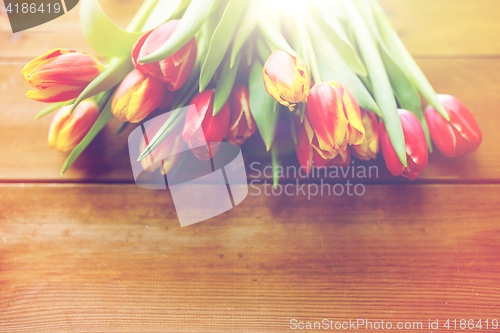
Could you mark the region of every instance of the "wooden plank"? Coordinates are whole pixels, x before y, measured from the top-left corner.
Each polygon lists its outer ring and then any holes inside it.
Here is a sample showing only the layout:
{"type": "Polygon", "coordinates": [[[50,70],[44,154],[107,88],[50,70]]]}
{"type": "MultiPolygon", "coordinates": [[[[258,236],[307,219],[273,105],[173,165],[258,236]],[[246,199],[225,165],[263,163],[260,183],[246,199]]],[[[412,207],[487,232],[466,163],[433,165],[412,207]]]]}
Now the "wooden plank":
{"type": "MultiPolygon", "coordinates": [[[[380,0],[381,4],[389,14],[394,25],[410,52],[416,56],[441,56],[500,55],[500,43],[497,37],[500,33],[500,22],[497,14],[500,10],[500,2],[493,0],[470,1],[466,0],[442,0],[438,1],[430,0],[380,0]]],[[[53,48],[59,47],[80,49],[86,51],[91,51],[84,39],[79,23],[78,14],[78,5],[74,10],[56,20],[43,25],[15,35],[11,35],[7,16],[0,14],[0,58],[33,58],[53,48]]],[[[114,19],[120,26],[125,27],[141,2],[133,0],[122,1],[116,0],[100,0],[106,13],[114,19]]]]}
{"type": "MultiPolygon", "coordinates": [[[[124,133],[118,137],[114,135],[118,122],[113,120],[112,124],[90,147],[75,165],[64,177],[60,177],[59,172],[65,156],[49,149],[46,138],[51,115],[33,123],[32,118],[43,105],[27,99],[24,95],[29,88],[19,72],[24,64],[20,62],[0,65],[0,99],[4,105],[0,110],[1,118],[5,120],[0,133],[0,150],[3,154],[0,164],[0,179],[15,181],[33,180],[54,181],[133,181],[128,158],[127,137],[129,133],[124,133]]],[[[498,93],[500,86],[496,73],[500,72],[500,59],[420,59],[419,64],[422,68],[438,92],[453,94],[463,101],[474,113],[483,132],[484,140],[480,149],[473,154],[454,159],[447,159],[436,153],[431,156],[429,166],[420,177],[421,181],[498,181],[500,177],[500,152],[497,148],[497,144],[500,140],[500,133],[497,129],[497,125],[500,121],[500,114],[496,111],[500,101],[498,93]]],[[[380,167],[380,177],[374,181],[398,180],[388,175],[381,158],[376,164],[380,167]]]]}
{"type": "Polygon", "coordinates": [[[403,1],[397,0],[378,0],[389,15],[393,25],[402,39],[405,45],[414,56],[455,56],[500,55],[500,43],[497,37],[500,32],[500,22],[497,17],[500,10],[500,2],[496,0],[482,0],[476,1],[458,0],[407,0],[403,1]]]}
{"type": "Polygon", "coordinates": [[[170,196],[167,192],[146,191],[131,185],[17,185],[0,185],[0,331],[11,332],[139,332],[282,332],[290,330],[290,320],[308,321],[361,319],[380,322],[419,321],[428,326],[428,319],[439,320],[440,330],[447,319],[496,319],[500,292],[498,287],[500,226],[499,185],[493,185],[368,185],[364,196],[319,197],[250,196],[237,208],[209,221],[183,228],[178,225],[170,196]]]}
{"type": "MultiPolygon", "coordinates": [[[[78,49],[87,52],[94,53],[87,43],[82,32],[79,19],[79,5],[66,14],[54,20],[37,27],[18,33],[12,34],[7,15],[3,12],[4,6],[3,1],[0,5],[0,58],[21,58],[29,60],[50,50],[56,48],[78,49]]],[[[100,0],[99,2],[108,16],[120,27],[125,28],[137,10],[142,1],[130,0],[121,1],[115,0],[100,0]]]]}

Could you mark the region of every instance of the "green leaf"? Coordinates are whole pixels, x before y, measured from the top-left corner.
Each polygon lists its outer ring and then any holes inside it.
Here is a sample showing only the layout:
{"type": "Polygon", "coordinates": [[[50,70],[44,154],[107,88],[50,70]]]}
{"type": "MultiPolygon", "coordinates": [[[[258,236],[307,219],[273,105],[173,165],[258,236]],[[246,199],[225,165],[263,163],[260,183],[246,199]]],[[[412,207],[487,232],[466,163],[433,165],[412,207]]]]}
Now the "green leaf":
{"type": "Polygon", "coordinates": [[[181,0],[158,0],[154,8],[148,17],[142,28],[143,31],[148,31],[154,29],[160,25],[171,19],[176,13],[184,9],[182,5],[188,2],[181,0]]]}
{"type": "Polygon", "coordinates": [[[186,108],[183,108],[171,111],[170,110],[171,115],[165,122],[163,126],[161,127],[145,149],[136,161],[140,161],[146,157],[158,147],[172,132],[179,124],[185,120],[183,116],[186,112],[186,108]]]}
{"type": "Polygon", "coordinates": [[[143,63],[151,63],[160,61],[171,56],[189,41],[198,32],[212,12],[216,0],[192,0],[178,26],[169,39],[157,50],[151,54],[138,60],[143,63]]]}
{"type": "Polygon", "coordinates": [[[231,55],[230,67],[232,68],[234,66],[236,58],[243,45],[248,41],[252,33],[255,29],[257,25],[264,8],[265,8],[266,0],[251,0],[246,11],[244,16],[240,17],[242,21],[237,30],[234,36],[234,40],[231,55]]]}
{"type": "Polygon", "coordinates": [[[249,78],[249,99],[251,112],[255,120],[260,133],[268,151],[270,150],[276,135],[276,127],[279,116],[279,111],[278,104],[267,92],[264,86],[262,75],[263,71],[263,65],[260,61],[256,60],[252,66],[249,78]]]}
{"type": "Polygon", "coordinates": [[[273,185],[275,189],[276,189],[279,183],[280,165],[281,167],[280,159],[279,142],[277,141],[273,143],[271,151],[272,164],[273,180],[273,185]]]}
{"type": "Polygon", "coordinates": [[[407,163],[404,136],[395,98],[393,94],[391,84],[375,42],[366,23],[354,4],[349,0],[344,0],[343,2],[350,18],[351,26],[353,28],[363,60],[367,69],[372,86],[372,93],[381,111],[384,124],[393,147],[402,164],[406,167],[407,163]]]}
{"type": "Polygon", "coordinates": [[[115,134],[117,136],[123,132],[128,126],[131,123],[127,122],[122,122],[119,127],[115,134]]]}
{"type": "Polygon", "coordinates": [[[262,15],[259,20],[259,29],[261,33],[266,40],[266,43],[274,45],[276,49],[279,49],[295,57],[297,56],[296,52],[294,51],[283,36],[279,30],[270,23],[271,21],[267,15],[262,15]]]}
{"type": "Polygon", "coordinates": [[[320,26],[321,30],[325,32],[325,35],[331,42],[350,68],[358,75],[366,77],[367,75],[366,69],[355,48],[351,43],[349,38],[343,28],[337,16],[331,14],[339,11],[338,2],[323,0],[316,0],[317,11],[323,19],[323,20],[316,20],[320,26]],[[322,22],[326,22],[326,27],[322,22]]]}
{"type": "Polygon", "coordinates": [[[82,24],[83,32],[87,41],[94,51],[102,56],[109,57],[116,57],[130,54],[133,46],[142,34],[141,32],[128,32],[119,27],[109,19],[103,11],[97,0],[83,0],[80,6],[80,19],[82,24]]]}
{"type": "MultiPolygon", "coordinates": [[[[254,40],[251,38],[248,40],[246,53],[247,63],[247,67],[250,67],[253,61],[254,47],[254,40]]],[[[234,64],[232,58],[231,61],[231,66],[232,68],[234,64]]]]}
{"type": "Polygon", "coordinates": [[[414,114],[420,122],[425,134],[429,150],[432,152],[432,145],[428,126],[422,110],[420,95],[406,74],[408,72],[402,59],[395,58],[390,52],[380,34],[374,19],[370,4],[365,2],[359,2],[359,9],[378,44],[382,60],[387,71],[392,87],[395,96],[401,108],[408,110],[414,114]]]}
{"type": "Polygon", "coordinates": [[[328,40],[324,34],[319,28],[317,24],[309,17],[307,23],[310,30],[311,39],[316,52],[316,56],[318,64],[322,77],[326,82],[333,81],[339,82],[346,86],[354,96],[358,103],[362,108],[370,111],[380,116],[382,115],[378,105],[375,102],[360,79],[345,62],[342,57],[328,40]]]}
{"type": "Polygon", "coordinates": [[[122,81],[125,77],[133,68],[130,55],[120,58],[113,58],[110,63],[106,70],[102,73],[88,85],[76,100],[70,112],[72,112],[77,105],[83,100],[91,97],[99,93],[107,90],[113,87],[122,81]]]}
{"type": "Polygon", "coordinates": [[[402,59],[406,66],[409,77],[425,99],[447,120],[449,120],[448,114],[442,104],[438,99],[435,91],[417,64],[400,39],[380,6],[374,2],[372,2],[375,18],[379,27],[381,35],[390,51],[391,51],[395,58],[402,59]]]}
{"type": "Polygon", "coordinates": [[[266,62],[269,57],[272,53],[268,46],[260,36],[256,41],[256,46],[257,52],[262,62],[266,62]]]}
{"type": "Polygon", "coordinates": [[[65,161],[61,170],[61,175],[63,175],[66,171],[74,162],[93,140],[109,121],[113,116],[111,109],[111,99],[114,89],[106,93],[103,97],[105,101],[104,105],[104,110],[100,114],[98,118],[92,127],[86,135],[82,140],[72,151],[65,161]]]}
{"type": "Polygon", "coordinates": [[[33,120],[35,121],[46,115],[58,110],[63,106],[72,104],[74,101],[75,100],[71,100],[73,101],[65,102],[54,103],[44,108],[36,114],[33,120]]]}
{"type": "Polygon", "coordinates": [[[201,70],[199,87],[200,85],[200,92],[204,90],[208,85],[217,69],[222,61],[233,36],[235,30],[247,5],[247,0],[230,0],[218,25],[212,37],[207,56],[201,70]]]}
{"type": "Polygon", "coordinates": [[[228,99],[233,88],[241,58],[241,54],[239,54],[236,59],[236,66],[230,68],[230,59],[227,59],[225,63],[214,94],[213,115],[215,116],[222,108],[228,99]]]}

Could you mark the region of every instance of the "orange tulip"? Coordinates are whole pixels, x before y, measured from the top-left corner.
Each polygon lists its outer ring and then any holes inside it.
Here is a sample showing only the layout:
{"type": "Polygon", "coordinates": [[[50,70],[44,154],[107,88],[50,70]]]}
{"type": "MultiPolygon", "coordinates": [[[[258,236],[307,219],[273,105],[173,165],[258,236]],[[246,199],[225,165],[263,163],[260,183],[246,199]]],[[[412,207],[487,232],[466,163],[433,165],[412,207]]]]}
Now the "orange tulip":
{"type": "Polygon", "coordinates": [[[267,60],[263,69],[263,78],[266,91],[278,102],[287,107],[292,111],[297,103],[306,102],[310,92],[311,79],[306,65],[300,57],[294,57],[283,51],[277,49],[267,60]]]}
{"type": "Polygon", "coordinates": [[[168,90],[175,91],[181,88],[188,78],[194,67],[197,54],[197,46],[195,36],[170,57],[161,61],[155,63],[143,64],[138,61],[140,59],[151,54],[161,47],[173,34],[181,20],[168,21],[157,28],[143,35],[138,41],[133,48],[132,54],[132,58],[135,68],[146,74],[148,74],[166,83],[168,90]]]}
{"type": "Polygon", "coordinates": [[[157,108],[162,105],[166,98],[170,98],[170,94],[168,94],[164,83],[152,77],[145,75],[137,70],[133,70],[124,78],[113,97],[111,111],[121,122],[127,122],[136,123],[141,121],[157,108]]]}
{"type": "Polygon", "coordinates": [[[379,151],[380,147],[379,142],[379,138],[380,134],[378,122],[376,115],[370,112],[361,109],[362,119],[365,130],[365,137],[363,141],[360,145],[351,145],[351,149],[353,154],[357,157],[362,160],[366,160],[375,159],[379,151]]]}
{"type": "Polygon", "coordinates": [[[82,101],[73,111],[70,116],[69,112],[72,106],[70,105],[62,107],[56,114],[51,123],[49,131],[48,139],[50,147],[61,152],[68,152],[74,149],[86,135],[97,119],[99,115],[99,111],[95,102],[87,100],[88,101],[82,101]]]}
{"type": "Polygon", "coordinates": [[[103,72],[104,68],[96,58],[89,54],[73,50],[59,49],[55,49],[36,58],[26,65],[21,72],[29,85],[37,90],[32,90],[27,92],[26,96],[34,100],[42,102],[51,103],[68,101],[77,98],[87,85],[103,72]]]}
{"type": "Polygon", "coordinates": [[[229,142],[241,146],[247,138],[248,139],[256,131],[257,127],[254,119],[250,111],[249,98],[249,91],[247,87],[239,84],[235,84],[228,100],[231,115],[230,118],[229,132],[225,139],[229,142]]]}
{"type": "Polygon", "coordinates": [[[353,145],[358,145],[362,143],[365,135],[365,130],[363,124],[359,107],[357,102],[348,90],[341,84],[334,82],[316,84],[312,89],[306,108],[306,116],[310,126],[308,133],[309,138],[312,145],[322,158],[326,160],[331,160],[341,151],[345,151],[348,144],[353,145]]]}

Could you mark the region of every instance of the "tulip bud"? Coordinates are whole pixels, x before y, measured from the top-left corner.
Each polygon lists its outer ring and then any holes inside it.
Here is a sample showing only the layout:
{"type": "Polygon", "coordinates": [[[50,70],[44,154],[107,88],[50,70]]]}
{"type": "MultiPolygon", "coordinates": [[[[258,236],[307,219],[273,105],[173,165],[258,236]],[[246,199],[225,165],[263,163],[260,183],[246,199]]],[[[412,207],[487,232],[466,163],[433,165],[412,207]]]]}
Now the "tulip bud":
{"type": "Polygon", "coordinates": [[[186,115],[186,120],[182,134],[189,147],[195,155],[201,160],[206,161],[213,157],[217,152],[221,142],[227,134],[229,129],[230,111],[227,101],[220,111],[214,117],[213,115],[214,89],[210,90],[206,90],[200,93],[193,99],[186,115]]]}
{"type": "Polygon", "coordinates": [[[383,121],[380,122],[380,139],[382,151],[386,165],[391,174],[395,176],[401,175],[411,180],[416,179],[427,165],[428,159],[428,150],[425,135],[421,125],[417,118],[410,112],[406,110],[400,109],[398,111],[401,121],[404,135],[407,160],[407,167],[404,167],[397,155],[391,143],[387,132],[384,125],[383,121]]]}
{"type": "Polygon", "coordinates": [[[164,83],[152,77],[145,75],[137,70],[132,70],[123,80],[119,86],[113,98],[111,109],[113,114],[121,121],[135,123],[139,122],[149,115],[153,111],[161,105],[168,95],[164,83]]]}
{"type": "Polygon", "coordinates": [[[73,50],[59,49],[55,49],[36,58],[27,64],[21,72],[29,85],[37,90],[32,90],[27,92],[26,96],[37,101],[49,103],[63,102],[77,98],[87,85],[103,72],[104,68],[96,58],[89,54],[73,50]]]}
{"type": "Polygon", "coordinates": [[[437,95],[439,99],[448,113],[451,121],[446,121],[432,106],[428,106],[425,114],[429,127],[432,140],[440,152],[446,157],[450,158],[460,156],[466,153],[472,153],[480,146],[482,139],[482,133],[474,117],[465,105],[456,98],[450,95],[437,95]]]}
{"type": "Polygon", "coordinates": [[[361,109],[362,120],[365,131],[365,137],[363,141],[360,145],[351,145],[351,150],[353,154],[357,157],[362,160],[366,160],[375,159],[379,151],[379,128],[378,121],[376,115],[370,112],[361,109]]]}
{"type": "Polygon", "coordinates": [[[308,174],[310,173],[312,166],[312,162],[314,154],[314,150],[311,145],[307,131],[306,126],[311,132],[310,126],[308,123],[307,118],[305,118],[303,123],[300,122],[300,117],[297,113],[295,123],[295,130],[297,138],[297,142],[295,146],[298,159],[300,165],[306,172],[308,174]]]}
{"type": "MultiPolygon", "coordinates": [[[[173,132],[156,148],[146,157],[140,161],[142,168],[150,172],[154,172],[161,164],[162,170],[162,174],[166,174],[174,167],[180,156],[179,152],[183,152],[183,147],[185,143],[182,137],[180,129],[175,128],[173,132]]],[[[163,123],[158,121],[154,121],[147,122],[145,133],[148,133],[146,140],[142,140],[140,146],[140,154],[144,151],[147,145],[150,141],[157,133],[163,125],[163,123]]]]}
{"type": "Polygon", "coordinates": [[[175,91],[182,87],[193,69],[197,54],[197,46],[195,36],[170,57],[161,61],[155,63],[143,64],[138,60],[151,54],[157,50],[169,39],[176,29],[181,20],[168,21],[157,28],[143,35],[133,47],[132,58],[135,68],[146,74],[150,75],[166,83],[168,90],[175,91]]]}
{"type": "Polygon", "coordinates": [[[263,78],[266,91],[278,102],[287,107],[292,111],[297,103],[306,102],[309,96],[311,81],[307,66],[299,56],[294,57],[283,51],[277,49],[267,60],[263,69],[263,78]]]}
{"type": "Polygon", "coordinates": [[[226,137],[227,141],[236,145],[241,146],[244,142],[247,139],[256,131],[257,127],[254,119],[250,111],[249,98],[249,91],[247,87],[239,84],[235,84],[228,100],[230,111],[230,119],[229,132],[226,137]]]}
{"type": "Polygon", "coordinates": [[[329,160],[334,158],[338,154],[339,150],[345,151],[348,144],[357,145],[363,142],[365,132],[358,103],[350,93],[343,85],[333,82],[316,84],[312,89],[306,108],[306,115],[312,129],[310,140],[314,148],[323,159],[329,160]]]}
{"type": "Polygon", "coordinates": [[[51,123],[48,136],[49,146],[61,152],[68,152],[74,149],[86,135],[97,119],[99,115],[99,111],[95,102],[87,100],[80,102],[70,115],[71,105],[62,107],[56,114],[51,123]]]}

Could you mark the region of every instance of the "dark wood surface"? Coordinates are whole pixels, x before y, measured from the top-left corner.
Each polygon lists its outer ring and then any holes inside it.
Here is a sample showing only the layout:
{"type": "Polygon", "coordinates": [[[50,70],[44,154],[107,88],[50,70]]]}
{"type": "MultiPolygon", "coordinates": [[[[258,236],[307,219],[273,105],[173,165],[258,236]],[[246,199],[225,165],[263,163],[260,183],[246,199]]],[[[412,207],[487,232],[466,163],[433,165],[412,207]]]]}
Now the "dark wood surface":
{"type": "MultiPolygon", "coordinates": [[[[381,0],[401,37],[437,91],[457,96],[471,109],[483,131],[484,143],[476,153],[448,161],[435,152],[418,183],[390,184],[367,184],[365,196],[318,197],[256,195],[256,189],[235,209],[201,224],[180,228],[169,192],[143,190],[133,184],[126,144],[127,133],[115,138],[116,122],[111,124],[63,177],[58,175],[65,156],[49,149],[46,139],[50,116],[33,123],[32,118],[43,105],[23,97],[28,88],[19,71],[32,58],[56,46],[90,51],[78,23],[78,7],[67,15],[28,32],[11,35],[6,15],[0,13],[0,153],[0,332],[291,332],[290,320],[312,322],[324,319],[339,321],[362,319],[381,322],[423,322],[423,331],[430,332],[427,321],[439,319],[441,332],[446,319],[483,319],[483,329],[475,328],[467,331],[486,331],[484,320],[500,319],[499,307],[500,177],[500,111],[500,80],[500,42],[498,38],[500,3],[496,0],[381,0]]],[[[101,0],[108,14],[123,27],[140,3],[136,1],[101,0]]],[[[383,176],[379,182],[400,182],[383,176]]],[[[381,175],[388,173],[379,162],[381,175]]]]}

